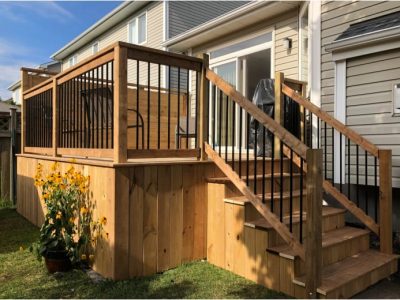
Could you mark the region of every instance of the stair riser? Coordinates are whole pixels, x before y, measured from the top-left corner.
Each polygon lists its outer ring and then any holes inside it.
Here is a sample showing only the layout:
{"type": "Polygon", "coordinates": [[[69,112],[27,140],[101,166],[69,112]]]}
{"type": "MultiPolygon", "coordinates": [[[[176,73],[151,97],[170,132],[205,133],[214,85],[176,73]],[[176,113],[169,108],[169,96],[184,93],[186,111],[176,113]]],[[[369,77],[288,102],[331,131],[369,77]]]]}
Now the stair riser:
{"type": "MultiPolygon", "coordinates": [[[[261,175],[263,174],[263,163],[262,159],[258,159],[257,162],[256,170],[256,174],[261,175]]],[[[271,173],[271,169],[272,161],[270,160],[265,160],[265,174],[269,174],[271,173]]],[[[247,164],[245,160],[242,160],[241,165],[241,172],[242,176],[246,174],[247,170],[247,164]]],[[[254,160],[250,160],[252,161],[249,161],[249,173],[250,175],[254,175],[254,160]]],[[[274,171],[275,173],[279,171],[280,169],[280,161],[275,159],[274,164],[274,171]]],[[[283,163],[283,168],[284,172],[289,172],[289,160],[284,160],[283,163]]],[[[240,165],[238,161],[235,161],[234,165],[234,169],[239,175],[239,165],[240,165]]],[[[293,168],[293,172],[294,171],[298,169],[293,168]]],[[[228,163],[231,165],[231,162],[228,163]]]]}
{"type": "MultiPolygon", "coordinates": [[[[290,180],[289,176],[287,177],[283,177],[283,192],[290,191],[290,180]]],[[[280,180],[279,176],[275,177],[274,176],[274,181],[273,190],[276,194],[276,192],[280,192],[280,184],[281,180],[280,180]]],[[[293,176],[292,180],[292,184],[293,190],[299,189],[300,185],[300,177],[298,176],[293,176]]],[[[262,191],[263,182],[262,178],[259,178],[255,181],[257,182],[256,187],[256,194],[260,194],[263,190],[262,191]]],[[[264,183],[265,189],[265,193],[270,193],[271,191],[271,181],[273,181],[269,178],[266,178],[264,183]]],[[[254,179],[250,179],[248,185],[248,186],[254,193],[254,179]]],[[[226,184],[229,185],[232,190],[235,190],[236,188],[233,183],[229,182],[226,184]]],[[[303,187],[305,187],[305,176],[303,179],[303,187]]],[[[244,178],[244,182],[246,183],[246,178],[244,178]]],[[[242,194],[238,191],[238,195],[242,194]]]]}
{"type": "MultiPolygon", "coordinates": [[[[335,215],[324,216],[322,220],[322,228],[323,232],[325,232],[344,227],[345,226],[344,213],[339,214],[335,215]]],[[[270,244],[268,245],[273,246],[282,244],[286,243],[284,241],[276,231],[272,229],[257,229],[260,230],[265,230],[269,232],[270,236],[269,240],[270,244]]],[[[300,227],[299,223],[295,223],[293,226],[293,233],[296,238],[299,239],[300,235],[299,233],[300,227]]],[[[250,215],[249,211],[255,209],[254,207],[250,206],[251,204],[246,206],[246,216],[250,215]]],[[[303,226],[303,237],[307,236],[306,235],[306,221],[304,221],[303,226]]],[[[259,212],[256,211],[251,213],[252,217],[259,212]]],[[[259,218],[262,216],[258,214],[259,218]]]]}

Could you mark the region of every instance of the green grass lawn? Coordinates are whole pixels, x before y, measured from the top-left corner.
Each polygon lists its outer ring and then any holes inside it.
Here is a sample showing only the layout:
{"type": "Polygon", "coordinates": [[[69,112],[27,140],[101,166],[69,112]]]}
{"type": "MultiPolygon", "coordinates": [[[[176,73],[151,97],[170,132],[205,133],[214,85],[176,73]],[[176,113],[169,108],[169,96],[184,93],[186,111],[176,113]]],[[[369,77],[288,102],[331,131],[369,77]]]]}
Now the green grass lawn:
{"type": "Polygon", "coordinates": [[[0,212],[0,298],[284,298],[285,296],[269,290],[234,274],[200,261],[186,264],[164,273],[142,278],[116,282],[107,280],[95,284],[84,271],[76,270],[66,273],[60,277],[48,274],[43,262],[38,262],[33,254],[26,249],[38,238],[39,230],[17,214],[14,209],[2,208],[0,212]]]}

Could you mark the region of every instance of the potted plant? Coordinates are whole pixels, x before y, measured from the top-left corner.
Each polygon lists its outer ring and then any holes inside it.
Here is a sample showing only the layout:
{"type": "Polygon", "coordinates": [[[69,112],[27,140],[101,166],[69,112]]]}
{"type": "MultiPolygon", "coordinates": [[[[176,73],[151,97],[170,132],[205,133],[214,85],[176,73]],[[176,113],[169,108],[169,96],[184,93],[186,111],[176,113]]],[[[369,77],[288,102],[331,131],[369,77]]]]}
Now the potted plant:
{"type": "Polygon", "coordinates": [[[89,177],[85,176],[71,165],[65,173],[60,172],[58,163],[54,163],[51,168],[50,172],[45,176],[43,172],[43,166],[38,163],[35,179],[35,185],[39,188],[46,212],[44,223],[41,228],[39,241],[32,246],[31,250],[36,252],[39,261],[44,257],[46,266],[50,273],[67,271],[74,265],[82,263],[88,264],[94,257],[92,253],[94,244],[101,233],[106,222],[106,218],[104,217],[97,221],[93,221],[92,210],[88,197],[89,177]]]}

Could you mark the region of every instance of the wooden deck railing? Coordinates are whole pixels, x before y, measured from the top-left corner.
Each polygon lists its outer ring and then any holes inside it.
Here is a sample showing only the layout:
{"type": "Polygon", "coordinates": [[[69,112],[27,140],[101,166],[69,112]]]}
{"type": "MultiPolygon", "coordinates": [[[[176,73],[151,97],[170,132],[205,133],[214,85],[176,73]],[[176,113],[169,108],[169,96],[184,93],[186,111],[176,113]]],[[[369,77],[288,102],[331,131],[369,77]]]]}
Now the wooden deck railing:
{"type": "Polygon", "coordinates": [[[311,147],[321,148],[323,152],[323,185],[324,191],[335,199],[380,238],[380,248],[382,252],[392,254],[392,248],[392,157],[391,150],[381,149],[309,101],[297,92],[282,82],[278,88],[287,97],[289,101],[300,107],[303,113],[302,122],[310,125],[304,135],[313,136],[313,140],[302,138],[311,147]],[[373,203],[373,208],[369,207],[370,201],[373,203]],[[363,191],[360,190],[363,185],[363,191]]]}
{"type": "MultiPolygon", "coordinates": [[[[63,72],[52,77],[33,87],[23,91],[23,119],[22,152],[56,156],[70,156],[107,159],[117,163],[123,163],[132,158],[169,157],[200,157],[199,113],[200,101],[207,95],[200,96],[200,74],[203,64],[202,59],[176,54],[126,43],[118,42],[63,72]]],[[[22,68],[23,75],[30,70],[22,68]]]]}

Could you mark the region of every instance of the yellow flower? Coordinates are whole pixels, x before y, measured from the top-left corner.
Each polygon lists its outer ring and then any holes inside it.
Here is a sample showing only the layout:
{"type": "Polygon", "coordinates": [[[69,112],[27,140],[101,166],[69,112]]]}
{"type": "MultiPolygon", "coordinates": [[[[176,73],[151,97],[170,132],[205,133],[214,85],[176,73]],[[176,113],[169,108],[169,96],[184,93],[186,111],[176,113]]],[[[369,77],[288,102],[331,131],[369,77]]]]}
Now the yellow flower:
{"type": "Polygon", "coordinates": [[[56,219],[61,219],[62,215],[63,214],[59,211],[58,213],[57,211],[56,219]]]}
{"type": "Polygon", "coordinates": [[[69,219],[70,223],[74,223],[75,222],[75,218],[72,217],[69,219]]]}
{"type": "Polygon", "coordinates": [[[88,210],[86,207],[81,207],[80,211],[82,215],[83,214],[85,214],[89,211],[88,210]]]}
{"type": "Polygon", "coordinates": [[[89,255],[89,260],[92,261],[94,260],[94,255],[92,254],[89,255]]]}
{"type": "Polygon", "coordinates": [[[54,171],[56,171],[57,170],[59,166],[58,162],[54,162],[51,166],[51,170],[54,171]]]}
{"type": "Polygon", "coordinates": [[[87,258],[85,254],[82,254],[81,256],[81,260],[86,260],[87,258]]]}
{"type": "Polygon", "coordinates": [[[71,163],[76,163],[76,159],[74,158],[72,158],[71,161],[71,163]]]}
{"type": "Polygon", "coordinates": [[[21,245],[19,249],[21,251],[23,251],[24,249],[21,245]]]}
{"type": "Polygon", "coordinates": [[[100,222],[102,225],[106,225],[107,223],[107,218],[106,217],[102,217],[100,221],[100,222]]]}
{"type": "Polygon", "coordinates": [[[109,237],[109,233],[107,231],[105,234],[105,238],[108,239],[109,237]]]}
{"type": "Polygon", "coordinates": [[[45,199],[48,199],[49,197],[49,193],[47,192],[46,191],[43,195],[44,200],[45,199]]]}

